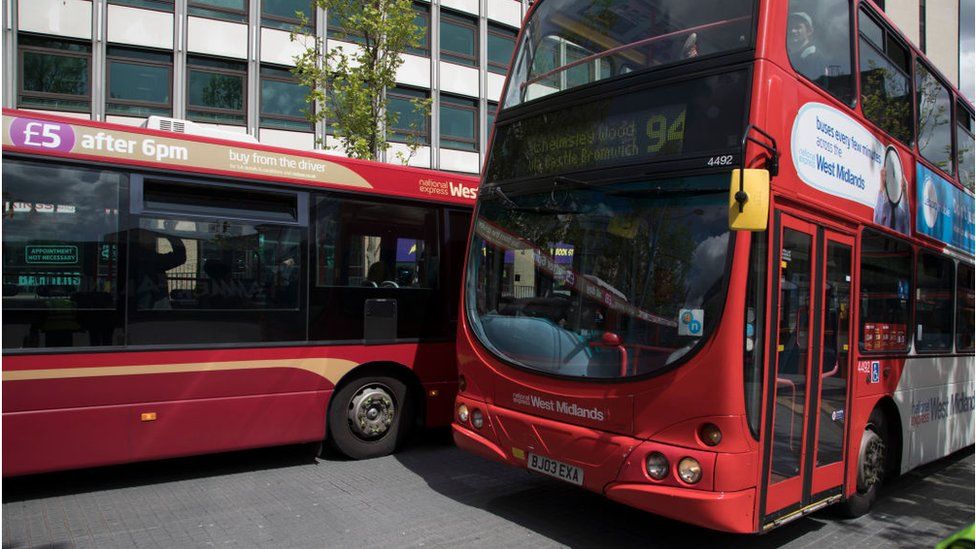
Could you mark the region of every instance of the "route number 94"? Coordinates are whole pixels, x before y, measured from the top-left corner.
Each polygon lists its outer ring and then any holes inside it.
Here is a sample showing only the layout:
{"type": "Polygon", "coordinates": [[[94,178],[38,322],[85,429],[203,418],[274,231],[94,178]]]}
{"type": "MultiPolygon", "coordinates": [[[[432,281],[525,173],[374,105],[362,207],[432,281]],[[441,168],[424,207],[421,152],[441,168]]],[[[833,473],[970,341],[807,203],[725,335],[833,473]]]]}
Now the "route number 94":
{"type": "Polygon", "coordinates": [[[722,155],[720,156],[714,156],[710,158],[707,162],[707,166],[725,166],[732,165],[733,159],[733,155],[722,155]]]}

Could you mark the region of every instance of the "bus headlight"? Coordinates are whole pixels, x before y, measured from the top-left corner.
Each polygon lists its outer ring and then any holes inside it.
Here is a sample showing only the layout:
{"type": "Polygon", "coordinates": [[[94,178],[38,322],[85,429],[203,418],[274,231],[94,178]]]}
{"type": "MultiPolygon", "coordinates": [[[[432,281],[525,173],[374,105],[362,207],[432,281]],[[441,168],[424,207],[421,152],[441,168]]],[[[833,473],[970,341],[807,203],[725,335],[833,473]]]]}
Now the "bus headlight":
{"type": "Polygon", "coordinates": [[[484,422],[483,414],[479,409],[475,409],[471,414],[471,422],[474,427],[480,430],[483,426],[484,422]]]}
{"type": "Polygon", "coordinates": [[[457,407],[457,415],[459,422],[463,423],[467,423],[469,418],[469,411],[466,405],[462,404],[457,407]]]}
{"type": "Polygon", "coordinates": [[[669,463],[666,457],[662,453],[654,451],[647,455],[645,463],[647,474],[652,478],[656,480],[662,480],[667,476],[669,469],[669,463]]]}
{"type": "Polygon", "coordinates": [[[694,484],[701,480],[702,472],[701,467],[698,461],[690,457],[685,457],[679,461],[677,469],[679,477],[685,482],[689,484],[694,484]]]}
{"type": "Polygon", "coordinates": [[[715,425],[711,423],[704,423],[699,428],[699,432],[698,432],[700,440],[705,444],[709,446],[716,446],[721,442],[722,438],[721,430],[715,425]]]}

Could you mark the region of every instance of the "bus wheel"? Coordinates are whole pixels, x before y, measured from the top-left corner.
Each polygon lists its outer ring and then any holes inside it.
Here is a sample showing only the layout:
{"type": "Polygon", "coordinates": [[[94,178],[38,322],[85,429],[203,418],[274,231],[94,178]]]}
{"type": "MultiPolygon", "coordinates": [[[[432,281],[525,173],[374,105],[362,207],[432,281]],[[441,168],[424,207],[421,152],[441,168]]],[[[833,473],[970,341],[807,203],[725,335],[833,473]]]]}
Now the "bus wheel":
{"type": "Polygon", "coordinates": [[[365,459],[388,455],[396,449],[408,424],[406,417],[408,412],[407,389],[403,382],[391,377],[381,376],[369,376],[352,380],[333,395],[328,418],[329,438],[333,446],[341,453],[353,459],[365,459]]]}
{"type": "Polygon", "coordinates": [[[855,518],[867,513],[877,497],[878,491],[884,479],[887,463],[886,457],[888,452],[886,427],[883,412],[879,409],[875,409],[869,419],[862,436],[858,461],[856,492],[840,505],[840,510],[843,515],[849,518],[855,518]]]}

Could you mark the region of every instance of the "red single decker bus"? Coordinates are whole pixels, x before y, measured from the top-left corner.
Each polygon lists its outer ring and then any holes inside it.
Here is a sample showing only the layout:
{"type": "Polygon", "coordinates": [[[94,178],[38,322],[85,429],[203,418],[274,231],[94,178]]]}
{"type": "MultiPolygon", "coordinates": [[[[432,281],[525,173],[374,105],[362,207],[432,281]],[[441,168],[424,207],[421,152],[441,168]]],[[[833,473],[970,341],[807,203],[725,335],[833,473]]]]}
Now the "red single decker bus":
{"type": "Polygon", "coordinates": [[[474,178],[194,135],[192,122],[150,118],[150,130],[22,111],[3,110],[3,475],[14,475],[291,443],[327,440],[353,459],[391,453],[412,424],[448,425],[457,382],[454,339],[464,250],[477,183],[474,178]]]}
{"type": "Polygon", "coordinates": [[[836,502],[851,516],[866,512],[882,481],[974,443],[974,291],[973,108],[869,0],[636,0],[625,2],[538,0],[525,20],[503,96],[478,200],[467,264],[458,346],[460,382],[453,430],[458,445],[477,454],[561,479],[640,509],[718,530],[757,534],[836,502]]]}

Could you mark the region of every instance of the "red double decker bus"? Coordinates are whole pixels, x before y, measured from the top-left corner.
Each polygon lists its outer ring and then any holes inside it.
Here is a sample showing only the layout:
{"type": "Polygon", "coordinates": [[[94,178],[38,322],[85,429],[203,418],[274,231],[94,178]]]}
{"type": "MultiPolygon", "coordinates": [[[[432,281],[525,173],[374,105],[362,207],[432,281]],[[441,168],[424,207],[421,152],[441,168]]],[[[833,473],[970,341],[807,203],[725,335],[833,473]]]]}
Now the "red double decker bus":
{"type": "Polygon", "coordinates": [[[3,110],[3,475],[12,475],[327,439],[344,454],[359,459],[393,452],[411,425],[448,425],[457,382],[454,344],[461,266],[477,181],[471,177],[191,135],[189,123],[164,119],[155,130],[84,121],[23,111],[3,110]]]}
{"type": "Polygon", "coordinates": [[[762,532],[836,502],[852,516],[866,512],[883,480],[974,443],[973,108],[871,2],[842,0],[734,1],[639,0],[604,4],[578,0],[539,0],[527,16],[506,86],[481,187],[467,263],[458,346],[460,385],[453,431],[458,445],[477,454],[562,479],[620,502],[675,519],[729,532],[762,532]]]}

